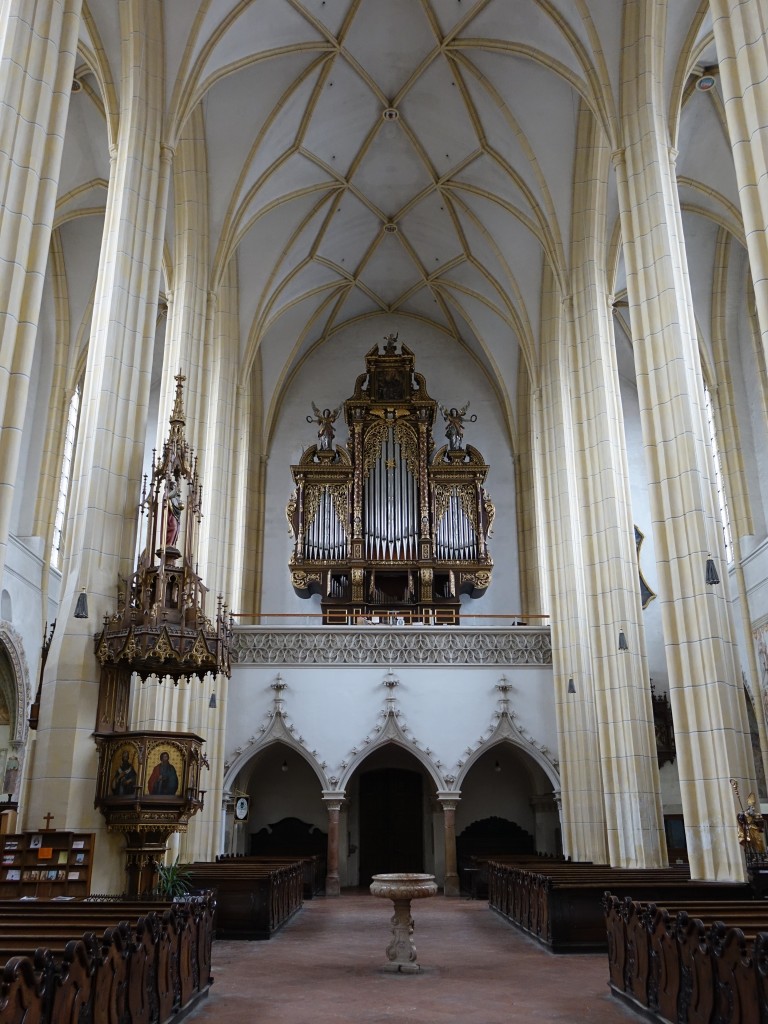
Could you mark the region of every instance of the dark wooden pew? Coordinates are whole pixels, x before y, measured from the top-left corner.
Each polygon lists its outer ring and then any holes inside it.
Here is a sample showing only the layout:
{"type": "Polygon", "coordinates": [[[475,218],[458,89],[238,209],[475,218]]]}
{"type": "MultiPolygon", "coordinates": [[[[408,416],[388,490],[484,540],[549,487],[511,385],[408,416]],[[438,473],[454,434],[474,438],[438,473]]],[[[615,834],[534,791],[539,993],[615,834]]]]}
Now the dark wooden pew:
{"type": "Polygon", "coordinates": [[[554,863],[542,870],[540,865],[505,864],[495,861],[489,863],[489,903],[493,909],[555,952],[598,952],[606,949],[606,935],[602,904],[603,893],[608,889],[620,896],[634,896],[640,899],[676,900],[689,899],[704,902],[719,899],[751,899],[752,893],[747,884],[702,882],[690,880],[687,865],[660,869],[618,869],[606,865],[554,863]]]}
{"type": "Polygon", "coordinates": [[[268,864],[301,862],[303,871],[303,896],[305,900],[312,899],[323,891],[325,886],[326,859],[316,854],[306,855],[296,853],[281,855],[254,855],[234,854],[220,855],[215,858],[217,863],[245,863],[268,864]]]}
{"type": "Polygon", "coordinates": [[[104,903],[43,901],[0,901],[0,956],[7,961],[0,977],[0,1024],[125,1024],[161,1024],[186,1013],[207,994],[212,980],[210,973],[215,901],[210,893],[170,904],[109,901],[104,903]]]}
{"type": "Polygon", "coordinates": [[[239,860],[222,862],[196,862],[189,867],[191,881],[198,888],[216,890],[217,897],[216,938],[267,940],[302,907],[303,869],[302,861],[284,862],[247,862],[239,860]]]}
{"type": "Polygon", "coordinates": [[[634,1007],[676,1024],[760,1024],[768,1018],[768,981],[765,968],[768,961],[768,905],[763,901],[681,901],[662,906],[606,892],[603,903],[608,943],[609,981],[613,993],[634,1007]]]}
{"type": "Polygon", "coordinates": [[[457,867],[462,892],[475,898],[486,898],[488,893],[488,862],[497,859],[505,859],[510,856],[528,860],[537,860],[534,837],[515,822],[496,816],[492,816],[474,821],[463,829],[456,837],[457,867]]]}

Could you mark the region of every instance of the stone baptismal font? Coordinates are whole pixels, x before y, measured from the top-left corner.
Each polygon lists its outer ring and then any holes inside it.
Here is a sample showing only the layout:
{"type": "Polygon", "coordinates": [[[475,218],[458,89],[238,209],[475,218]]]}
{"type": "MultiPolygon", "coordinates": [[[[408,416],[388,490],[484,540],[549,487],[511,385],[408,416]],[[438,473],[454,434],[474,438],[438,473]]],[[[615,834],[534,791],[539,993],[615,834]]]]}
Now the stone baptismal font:
{"type": "Polygon", "coordinates": [[[392,899],[394,906],[394,914],[391,920],[393,937],[386,949],[387,959],[384,970],[406,973],[415,973],[421,970],[420,966],[416,961],[416,949],[412,938],[414,925],[410,910],[411,899],[431,897],[438,893],[434,875],[415,873],[374,874],[370,890],[373,896],[392,899]]]}

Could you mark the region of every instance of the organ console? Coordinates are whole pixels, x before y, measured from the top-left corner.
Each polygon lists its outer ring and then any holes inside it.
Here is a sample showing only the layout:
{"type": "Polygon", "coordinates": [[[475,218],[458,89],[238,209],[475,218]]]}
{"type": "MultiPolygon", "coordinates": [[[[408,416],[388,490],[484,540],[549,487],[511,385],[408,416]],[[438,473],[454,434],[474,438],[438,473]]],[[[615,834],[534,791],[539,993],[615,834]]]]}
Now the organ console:
{"type": "Polygon", "coordinates": [[[461,593],[480,598],[490,584],[493,564],[487,542],[496,509],[483,485],[489,469],[477,448],[463,442],[464,408],[440,408],[446,423],[448,443],[435,450],[433,431],[438,403],[428,395],[424,377],[415,371],[414,353],[390,334],[381,353],[377,345],[366,355],[366,369],[356,380],[353,395],[342,404],[349,435],[348,445],[333,445],[335,420],[341,410],[318,409],[306,420],[318,423],[318,443],[306,449],[291,470],[295,486],[285,511],[294,541],[289,567],[295,591],[304,598],[319,594],[325,623],[346,624],[367,622],[459,624],[461,593]]]}

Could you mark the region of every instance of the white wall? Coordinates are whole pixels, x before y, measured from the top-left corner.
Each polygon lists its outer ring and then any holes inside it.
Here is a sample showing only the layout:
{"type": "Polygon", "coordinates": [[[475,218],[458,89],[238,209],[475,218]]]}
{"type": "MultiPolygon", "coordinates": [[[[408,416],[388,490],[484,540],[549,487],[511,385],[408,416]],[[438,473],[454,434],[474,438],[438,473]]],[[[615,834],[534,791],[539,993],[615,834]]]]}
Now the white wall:
{"type": "Polygon", "coordinates": [[[44,625],[48,623],[49,628],[56,618],[61,575],[57,570],[49,569],[49,597],[47,608],[43,609],[41,605],[41,582],[44,565],[40,552],[41,546],[39,538],[33,538],[26,544],[11,534],[9,541],[7,562],[3,585],[3,590],[9,595],[5,606],[10,606],[9,623],[20,636],[23,644],[23,653],[28,666],[33,697],[37,682],[44,625]]]}
{"type": "Polygon", "coordinates": [[[327,831],[327,812],[321,798],[323,789],[337,789],[345,795],[340,827],[340,878],[342,886],[358,884],[359,808],[358,773],[376,767],[404,767],[421,772],[424,779],[424,868],[443,879],[443,814],[436,793],[456,785],[460,795],[456,816],[456,833],[478,819],[496,816],[514,821],[536,838],[538,848],[554,853],[558,815],[535,813],[532,801],[555,791],[556,726],[552,712],[552,676],[550,667],[399,666],[393,673],[399,681],[393,692],[404,739],[383,744],[379,736],[391,691],[382,684],[388,669],[382,666],[280,666],[283,717],[294,732],[273,743],[276,666],[234,666],[228,697],[225,789],[251,794],[250,818],[246,826],[234,826],[234,839],[227,837],[231,850],[248,851],[251,833],[290,814],[327,831]],[[521,731],[520,746],[491,740],[490,735],[497,725],[501,694],[495,688],[503,673],[510,685],[509,709],[521,731]],[[533,758],[547,759],[529,740],[549,749],[549,776],[533,758]]]}
{"type": "MultiPolygon", "coordinates": [[[[557,757],[556,721],[552,710],[552,667],[517,667],[401,666],[394,671],[400,683],[394,691],[401,723],[417,741],[412,748],[431,764],[442,763],[442,775],[462,776],[460,764],[468,760],[467,747],[477,748],[480,738],[488,739],[488,730],[495,726],[500,695],[495,687],[503,673],[512,685],[508,705],[530,737],[557,757]]],[[[327,763],[326,775],[344,779],[349,770],[342,767],[343,761],[351,766],[355,760],[354,747],[361,751],[375,740],[388,693],[383,681],[388,671],[383,666],[281,666],[279,672],[286,685],[283,695],[285,712],[309,751],[316,751],[316,761],[327,763]]],[[[271,687],[278,673],[277,667],[233,666],[227,710],[226,755],[229,766],[242,766],[262,740],[261,726],[268,727],[275,694],[271,687]]]]}

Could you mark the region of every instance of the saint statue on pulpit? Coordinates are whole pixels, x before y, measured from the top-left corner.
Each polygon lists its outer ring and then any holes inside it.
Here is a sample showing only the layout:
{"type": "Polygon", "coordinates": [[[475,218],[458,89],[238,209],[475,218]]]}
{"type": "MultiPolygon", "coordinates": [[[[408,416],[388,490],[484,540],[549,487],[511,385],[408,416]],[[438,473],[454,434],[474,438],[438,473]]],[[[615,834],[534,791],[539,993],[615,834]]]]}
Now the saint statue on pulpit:
{"type": "Polygon", "coordinates": [[[165,543],[167,547],[175,547],[179,535],[181,516],[183,505],[179,481],[174,475],[170,482],[167,493],[167,517],[165,543]]]}

